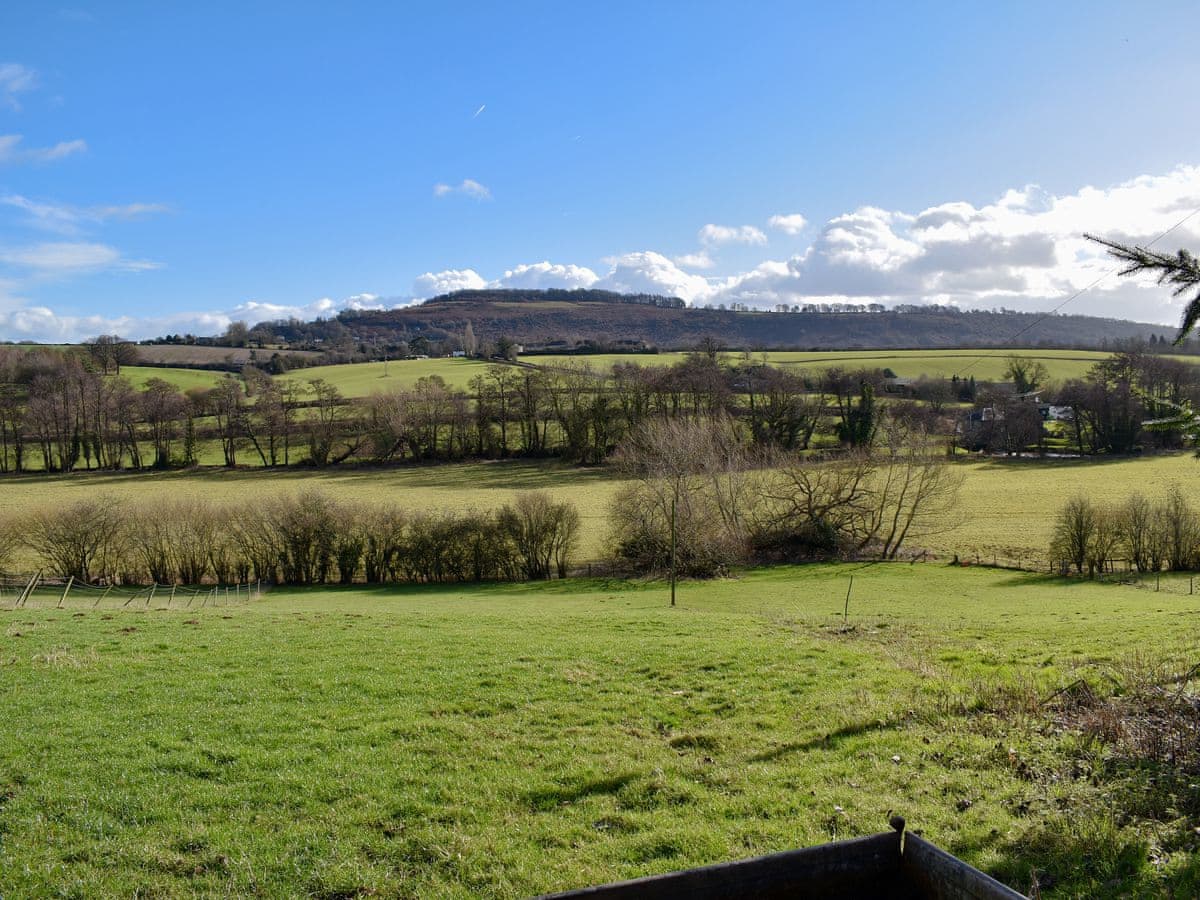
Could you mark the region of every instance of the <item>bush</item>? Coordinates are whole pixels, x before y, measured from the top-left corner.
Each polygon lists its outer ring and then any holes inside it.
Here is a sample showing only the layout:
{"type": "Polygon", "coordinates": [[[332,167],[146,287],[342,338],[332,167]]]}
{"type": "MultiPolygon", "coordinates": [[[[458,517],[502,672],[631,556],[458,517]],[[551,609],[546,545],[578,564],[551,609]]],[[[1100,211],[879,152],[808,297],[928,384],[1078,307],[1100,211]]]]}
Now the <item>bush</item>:
{"type": "Polygon", "coordinates": [[[40,513],[0,533],[0,573],[22,541],[36,551],[52,574],[89,581],[101,577],[129,583],[147,582],[197,584],[209,579],[221,583],[252,580],[303,585],[356,581],[469,582],[566,576],[577,543],[580,518],[573,505],[555,502],[546,494],[524,494],[498,512],[408,516],[393,506],[340,504],[322,493],[310,491],[234,508],[187,502],[129,510],[127,525],[119,508],[108,500],[86,501],[68,508],[40,513]]]}
{"type": "Polygon", "coordinates": [[[555,503],[546,492],[530,492],[519,495],[513,504],[504,506],[498,516],[498,527],[512,543],[522,575],[528,579],[549,579],[554,572],[561,578],[566,576],[571,557],[577,544],[580,519],[577,509],[567,503],[555,503]]]}

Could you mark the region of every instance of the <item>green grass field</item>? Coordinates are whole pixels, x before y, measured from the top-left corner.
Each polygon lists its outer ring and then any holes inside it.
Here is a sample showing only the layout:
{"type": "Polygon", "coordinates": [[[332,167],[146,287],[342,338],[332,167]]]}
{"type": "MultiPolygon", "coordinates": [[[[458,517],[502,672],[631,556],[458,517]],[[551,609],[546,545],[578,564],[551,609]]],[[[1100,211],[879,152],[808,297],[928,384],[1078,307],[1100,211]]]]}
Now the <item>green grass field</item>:
{"type": "Polygon", "coordinates": [[[123,366],[120,374],[130,381],[136,389],[142,390],[149,380],[157,378],[174,385],[182,392],[195,388],[212,388],[222,379],[227,377],[227,373],[219,371],[186,368],[147,366],[123,366]]]}
{"type": "MultiPolygon", "coordinates": [[[[19,514],[45,503],[66,503],[98,493],[149,506],[167,497],[184,497],[234,503],[314,487],[347,501],[393,501],[415,511],[490,509],[501,505],[523,490],[546,490],[577,505],[583,518],[581,559],[600,559],[607,530],[607,507],[621,483],[605,468],[576,468],[556,462],[496,461],[422,466],[270,470],[250,468],[231,471],[215,468],[187,471],[5,476],[0,494],[0,516],[19,514]]],[[[1119,503],[1138,490],[1155,499],[1177,483],[1194,506],[1200,507],[1200,462],[1188,453],[1127,459],[1037,460],[963,459],[955,463],[964,480],[956,508],[918,545],[941,555],[988,560],[994,554],[1015,561],[1045,560],[1056,513],[1069,498],[1082,493],[1099,503],[1119,503]]],[[[242,454],[247,463],[255,462],[249,453],[242,454]]]]}
{"type": "MultiPolygon", "coordinates": [[[[765,358],[770,364],[797,368],[815,372],[838,366],[846,368],[891,368],[899,377],[951,377],[956,374],[981,380],[1003,380],[1008,356],[1016,355],[1044,362],[1053,380],[1082,377],[1095,363],[1108,357],[1107,353],[1094,351],[1030,349],[959,350],[886,350],[793,352],[789,350],[749,354],[754,362],[765,358]]],[[[577,356],[528,356],[523,359],[536,365],[555,366],[573,360],[590,362],[595,369],[606,372],[615,362],[631,362],[643,365],[670,365],[684,358],[684,353],[656,354],[604,354],[577,356]]],[[[727,354],[729,360],[741,359],[741,354],[727,354]]],[[[1195,364],[1196,357],[1176,357],[1195,364]]]]}
{"type": "Polygon", "coordinates": [[[321,378],[338,388],[344,396],[353,398],[366,397],[372,394],[411,388],[419,378],[434,375],[442,377],[448,386],[465,390],[472,378],[485,372],[490,364],[479,360],[438,358],[423,360],[412,360],[321,366],[296,370],[281,377],[305,386],[312,379],[321,378]]]}
{"type": "Polygon", "coordinates": [[[1028,701],[1083,676],[1099,686],[1126,671],[1131,653],[1194,660],[1200,599],[997,571],[893,564],[783,568],[681,587],[679,608],[668,608],[663,585],[590,581],[443,589],[280,591],[250,605],[162,611],[89,609],[87,602],[0,612],[0,881],[6,897],[113,896],[513,897],[742,857],[883,830],[893,810],[938,844],[1027,891],[1035,868],[1045,897],[1197,894],[1200,876],[1185,813],[1150,822],[1140,812],[1137,779],[1113,769],[1104,752],[1026,712],[1028,701]],[[855,575],[848,632],[840,626],[849,574],[855,575]]]}

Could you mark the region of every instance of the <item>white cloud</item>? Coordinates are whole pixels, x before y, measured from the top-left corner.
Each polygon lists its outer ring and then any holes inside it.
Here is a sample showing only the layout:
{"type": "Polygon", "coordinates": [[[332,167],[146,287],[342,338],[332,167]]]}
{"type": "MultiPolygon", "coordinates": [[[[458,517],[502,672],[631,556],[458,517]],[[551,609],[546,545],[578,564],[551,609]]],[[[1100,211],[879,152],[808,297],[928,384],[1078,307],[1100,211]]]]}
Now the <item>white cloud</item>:
{"type": "Polygon", "coordinates": [[[233,321],[244,321],[251,325],[264,321],[293,318],[310,320],[319,316],[332,317],[342,310],[383,309],[403,304],[408,301],[392,302],[372,294],[359,294],[340,300],[321,298],[310,303],[294,305],[249,300],[221,311],[192,311],[146,316],[108,316],[89,314],[59,313],[44,306],[34,305],[12,293],[13,283],[0,281],[0,332],[6,339],[48,342],[77,342],[100,333],[117,334],[136,340],[177,333],[189,333],[203,335],[221,334],[233,321]]]}
{"type": "Polygon", "coordinates": [[[690,303],[701,301],[708,295],[711,289],[708,281],[703,277],[686,273],[668,258],[654,251],[640,251],[609,259],[611,270],[595,284],[594,288],[626,293],[648,293],[679,297],[690,303]]]}
{"type": "MultiPolygon", "coordinates": [[[[1106,188],[1087,187],[1058,197],[1032,185],[1007,191],[992,203],[978,205],[956,199],[916,212],[867,206],[829,219],[804,251],[784,260],[765,260],[750,269],[718,278],[684,271],[709,258],[707,251],[671,259],[650,249],[607,259],[608,271],[600,275],[586,266],[546,262],[516,265],[491,282],[472,268],[427,272],[415,279],[412,295],[419,299],[469,287],[583,287],[678,296],[693,304],[740,302],[755,307],[816,302],[946,303],[969,308],[1004,307],[1045,312],[1116,266],[1099,246],[1081,238],[1085,230],[1128,243],[1147,243],[1200,207],[1200,166],[1182,166],[1164,175],[1143,176],[1106,188]]],[[[294,316],[305,319],[349,309],[391,308],[410,301],[367,294],[289,305],[250,300],[227,310],[190,312],[143,318],[61,315],[17,294],[42,277],[151,266],[124,258],[116,249],[100,243],[63,241],[17,247],[0,246],[0,266],[18,270],[24,280],[0,276],[0,334],[18,339],[73,340],[104,332],[143,338],[173,332],[220,333],[234,318],[252,322],[294,316]]],[[[1176,321],[1183,302],[1151,279],[1121,279],[1111,276],[1066,308],[1067,312],[1167,323],[1176,321]]],[[[1200,248],[1199,214],[1157,245],[1160,249],[1200,248]]]]}
{"type": "Polygon", "coordinates": [[[82,226],[89,223],[97,224],[112,220],[126,221],[169,211],[169,207],[162,204],[142,203],[80,207],[51,201],[35,200],[16,194],[0,196],[0,204],[24,211],[28,223],[38,228],[63,234],[77,234],[82,230],[82,226]]]}
{"type": "MultiPolygon", "coordinates": [[[[1084,232],[1097,233],[1122,242],[1146,244],[1200,206],[1200,167],[1183,166],[1163,176],[1144,176],[1107,188],[1085,187],[1070,195],[1053,196],[1033,185],[1008,191],[993,203],[978,206],[954,200],[915,213],[867,207],[830,219],[803,254],[730,277],[716,287],[712,299],[768,306],[777,303],[802,303],[830,297],[912,303],[937,302],[976,308],[998,306],[1030,310],[1049,310],[1102,275],[1117,268],[1100,247],[1082,238],[1084,232]]],[[[1079,298],[1065,311],[1159,322],[1175,320],[1181,303],[1151,279],[1118,279],[1114,274],[1079,298]]],[[[1173,233],[1160,246],[1167,248],[1200,245],[1199,215],[1173,233]]]]}
{"type": "Polygon", "coordinates": [[[485,288],[489,283],[471,268],[461,270],[444,270],[436,273],[430,272],[423,273],[414,280],[412,291],[415,298],[424,299],[459,290],[485,288]]]}
{"type": "Polygon", "coordinates": [[[808,223],[806,218],[802,214],[796,213],[791,214],[780,214],[772,215],[768,221],[768,225],[773,229],[781,231],[792,236],[798,235],[808,223]]]}
{"type": "Polygon", "coordinates": [[[698,236],[701,243],[707,246],[715,246],[732,243],[759,245],[765,244],[767,240],[766,235],[759,229],[751,225],[735,226],[727,226],[712,224],[706,224],[698,231],[698,236]]]}
{"type": "Polygon", "coordinates": [[[37,79],[34,70],[17,63],[0,63],[0,103],[17,112],[22,108],[17,95],[30,91],[35,87],[37,79]]]}
{"type": "Polygon", "coordinates": [[[683,268],[708,269],[713,268],[716,264],[714,259],[710,255],[707,249],[702,249],[699,252],[672,257],[675,264],[683,268]]]}
{"type": "Polygon", "coordinates": [[[440,198],[458,194],[477,200],[491,200],[492,196],[490,189],[476,180],[466,178],[456,187],[445,183],[435,183],[433,190],[434,196],[440,198]]]}
{"type": "Polygon", "coordinates": [[[142,271],[162,267],[155,262],[126,259],[117,249],[104,244],[89,242],[44,242],[32,245],[0,247],[0,264],[23,270],[35,276],[63,276],[112,269],[128,271],[142,271]]]}
{"type": "Polygon", "coordinates": [[[590,288],[600,277],[591,269],[583,266],[554,264],[547,261],[537,263],[519,265],[505,272],[501,278],[491,282],[492,286],[501,288],[540,289],[554,288],[567,289],[590,288]]]}
{"type": "Polygon", "coordinates": [[[32,148],[22,148],[20,144],[23,139],[20,134],[0,135],[0,165],[30,162],[35,163],[42,163],[55,161],[77,153],[85,152],[87,148],[86,142],[80,139],[62,142],[50,147],[32,148]]]}

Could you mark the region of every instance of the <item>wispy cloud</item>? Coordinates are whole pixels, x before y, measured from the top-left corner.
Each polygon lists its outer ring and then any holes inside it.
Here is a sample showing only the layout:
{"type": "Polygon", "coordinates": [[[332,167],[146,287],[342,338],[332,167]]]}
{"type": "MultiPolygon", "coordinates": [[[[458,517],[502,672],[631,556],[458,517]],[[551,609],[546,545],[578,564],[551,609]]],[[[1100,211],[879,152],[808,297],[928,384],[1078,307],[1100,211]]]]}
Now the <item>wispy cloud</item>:
{"type": "Polygon", "coordinates": [[[779,214],[771,216],[768,222],[769,227],[793,236],[799,234],[808,223],[805,217],[801,214],[797,213],[791,214],[779,214]]]}
{"type": "Polygon", "coordinates": [[[700,229],[698,236],[701,243],[707,246],[716,246],[733,243],[761,245],[767,242],[766,235],[759,229],[751,225],[735,226],[727,226],[712,224],[706,224],[700,229]]]}
{"type": "Polygon", "coordinates": [[[43,230],[64,234],[78,234],[84,225],[91,223],[97,224],[109,221],[129,221],[150,215],[168,212],[170,207],[156,203],[135,203],[120,205],[105,205],[82,207],[52,201],[36,200],[15,194],[0,196],[0,204],[20,210],[25,213],[28,224],[43,230]]]}
{"type": "Polygon", "coordinates": [[[0,164],[41,163],[56,161],[77,153],[85,152],[88,147],[83,139],[61,142],[49,147],[33,147],[25,148],[20,146],[23,139],[21,134],[0,135],[0,164]]]}
{"type": "Polygon", "coordinates": [[[489,200],[493,198],[489,188],[477,181],[467,178],[456,186],[444,183],[438,183],[434,185],[433,192],[435,197],[441,198],[459,194],[477,200],[489,200]]]}
{"type": "Polygon", "coordinates": [[[59,277],[107,270],[130,271],[143,271],[161,268],[160,264],[151,261],[126,259],[117,249],[105,244],[90,242],[45,242],[37,244],[18,246],[0,246],[0,264],[23,270],[28,274],[37,277],[59,277]]]}
{"type": "Polygon", "coordinates": [[[36,73],[32,69],[17,63],[0,63],[0,103],[15,111],[19,111],[21,107],[19,95],[33,89],[37,84],[36,73]]]}

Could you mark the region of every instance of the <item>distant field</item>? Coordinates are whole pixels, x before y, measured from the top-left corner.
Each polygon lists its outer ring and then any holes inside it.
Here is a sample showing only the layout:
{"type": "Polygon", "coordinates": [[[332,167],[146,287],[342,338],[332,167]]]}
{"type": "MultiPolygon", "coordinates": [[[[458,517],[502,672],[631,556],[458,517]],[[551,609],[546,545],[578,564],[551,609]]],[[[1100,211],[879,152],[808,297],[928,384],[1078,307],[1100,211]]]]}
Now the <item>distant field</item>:
{"type": "Polygon", "coordinates": [[[205,388],[212,387],[228,375],[224,372],[209,370],[169,367],[143,366],[123,366],[120,373],[136,387],[141,390],[150,379],[161,379],[176,386],[179,390],[186,391],[193,388],[201,387],[205,388]]]}
{"type": "MultiPolygon", "coordinates": [[[[1043,361],[1054,380],[1082,377],[1097,362],[1110,356],[1105,352],[1033,349],[998,349],[994,350],[929,350],[827,351],[805,352],[776,351],[750,354],[750,359],[757,361],[764,358],[772,364],[819,372],[837,366],[849,368],[891,368],[899,377],[951,377],[957,374],[964,378],[973,376],[978,380],[1003,380],[1008,356],[1016,355],[1043,361]]],[[[572,361],[586,361],[598,370],[607,371],[615,362],[628,362],[643,365],[670,365],[684,358],[684,353],[611,354],[548,356],[530,355],[522,360],[537,365],[555,366],[572,361]]],[[[1174,357],[1192,363],[1200,362],[1196,357],[1174,357]]],[[[741,354],[726,354],[726,359],[738,360],[741,354]]]]}
{"type": "MultiPolygon", "coordinates": [[[[578,505],[584,520],[584,555],[591,558],[600,556],[608,501],[619,485],[601,469],[580,469],[553,462],[516,462],[469,463],[411,467],[314,470],[304,469],[273,470],[252,468],[229,471],[218,467],[196,471],[105,473],[78,473],[62,476],[32,475],[0,478],[0,514],[29,511],[47,503],[69,503],[86,496],[104,493],[136,504],[152,504],[171,498],[194,498],[217,502],[254,502],[256,498],[311,488],[323,489],[340,500],[367,502],[394,502],[415,512],[495,508],[512,499],[520,491],[547,490],[578,505]]],[[[248,451],[240,455],[249,463],[257,460],[248,451]]],[[[214,460],[219,452],[214,446],[209,455],[214,460]]]]}
{"type": "Polygon", "coordinates": [[[296,370],[280,377],[305,386],[310,379],[321,378],[338,388],[344,396],[355,398],[394,390],[411,388],[419,378],[434,375],[441,376],[450,387],[466,389],[471,378],[486,371],[490,363],[478,360],[437,358],[425,360],[412,360],[321,366],[296,370]]]}
{"type": "MultiPolygon", "coordinates": [[[[268,359],[277,351],[270,349],[258,349],[169,344],[157,344],[153,345],[138,345],[137,350],[142,360],[160,365],[177,365],[181,366],[194,365],[229,364],[240,368],[253,358],[268,359]]],[[[319,351],[299,351],[285,350],[280,353],[310,358],[322,356],[319,351]]]]}
{"type": "Polygon", "coordinates": [[[929,839],[1026,892],[1037,877],[1044,897],[1198,896],[1200,865],[1193,851],[1196,802],[1185,782],[1169,799],[1156,794],[1153,775],[1122,767],[1105,744],[1087,744],[1035,704],[1081,677],[1102,691],[1160,661],[1186,669],[1200,639],[1200,599],[1009,572],[901,564],[781,568],[680,587],[678,608],[669,609],[663,584],[592,580],[432,589],[279,591],[248,605],[200,609],[93,608],[88,597],[55,611],[53,595],[15,612],[0,602],[0,836],[0,880],[6,896],[240,896],[514,898],[884,831],[894,811],[929,839]],[[848,631],[840,618],[850,574],[854,576],[848,631]],[[1174,803],[1160,820],[1145,811],[1174,803]]]}
{"type": "MultiPolygon", "coordinates": [[[[6,476],[0,479],[0,514],[29,510],[46,503],[65,503],[87,495],[108,494],[133,502],[151,504],[172,496],[236,502],[313,487],[349,501],[394,501],[415,511],[489,509],[501,505],[523,490],[547,490],[576,504],[583,517],[581,558],[598,559],[603,555],[609,502],[622,483],[603,468],[575,468],[555,462],[498,461],[414,467],[268,470],[253,468],[232,471],[216,468],[190,472],[6,476]]],[[[1137,490],[1155,498],[1177,483],[1196,508],[1200,509],[1200,463],[1190,453],[1119,460],[963,460],[954,464],[965,478],[956,511],[940,524],[940,532],[923,539],[920,545],[942,555],[986,559],[992,556],[1045,560],[1056,513],[1065,500],[1080,493],[1099,503],[1120,502],[1137,490]]],[[[206,461],[220,461],[216,447],[207,447],[206,461]]],[[[249,452],[241,454],[247,464],[257,461],[249,452]]]]}

